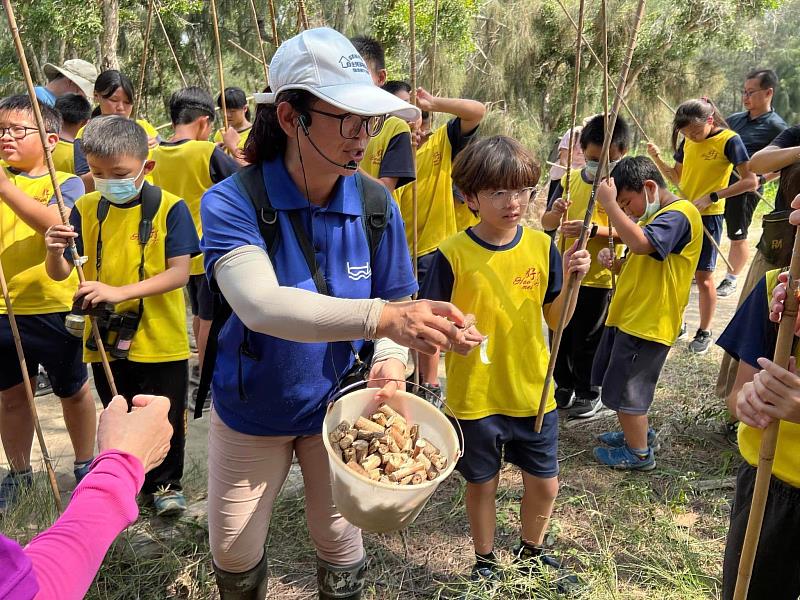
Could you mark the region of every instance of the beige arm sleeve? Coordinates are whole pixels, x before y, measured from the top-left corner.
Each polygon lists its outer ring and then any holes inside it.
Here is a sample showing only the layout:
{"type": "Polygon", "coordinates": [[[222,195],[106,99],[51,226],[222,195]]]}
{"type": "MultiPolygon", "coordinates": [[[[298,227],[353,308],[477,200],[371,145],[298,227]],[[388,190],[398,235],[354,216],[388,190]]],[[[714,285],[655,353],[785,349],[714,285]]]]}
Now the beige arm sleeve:
{"type": "Polygon", "coordinates": [[[264,250],[257,246],[249,245],[240,247],[228,253],[215,263],[214,276],[220,289],[235,313],[250,330],[287,340],[301,342],[324,342],[363,339],[374,339],[385,301],[378,299],[341,299],[291,287],[280,286],[269,258],[264,250]]]}

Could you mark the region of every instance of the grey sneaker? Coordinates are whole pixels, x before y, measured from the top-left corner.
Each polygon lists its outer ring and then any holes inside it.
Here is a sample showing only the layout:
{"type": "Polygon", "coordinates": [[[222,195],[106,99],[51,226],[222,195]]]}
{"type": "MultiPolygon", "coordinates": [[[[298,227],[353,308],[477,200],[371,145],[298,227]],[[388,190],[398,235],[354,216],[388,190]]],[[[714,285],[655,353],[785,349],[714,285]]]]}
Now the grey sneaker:
{"type": "Polygon", "coordinates": [[[181,515],[186,509],[186,500],[181,490],[176,490],[169,489],[165,490],[160,490],[153,494],[153,501],[157,516],[162,517],[176,517],[181,515]]]}
{"type": "Polygon", "coordinates": [[[700,329],[698,329],[693,340],[688,345],[689,350],[694,354],[703,355],[707,352],[713,340],[711,330],[707,331],[700,329]]]}
{"type": "Polygon", "coordinates": [[[568,409],[573,406],[575,398],[574,389],[558,387],[554,393],[555,401],[559,409],[568,409]]]}
{"type": "Polygon", "coordinates": [[[568,415],[569,419],[582,418],[588,418],[594,416],[602,407],[602,402],[599,394],[594,397],[576,397],[568,415]]]}
{"type": "Polygon", "coordinates": [[[9,511],[19,499],[21,494],[32,486],[33,480],[32,470],[30,466],[26,469],[18,472],[9,472],[0,483],[0,514],[4,514],[9,511]]]}
{"type": "Polygon", "coordinates": [[[726,278],[717,286],[716,290],[719,297],[726,297],[732,294],[736,291],[738,286],[737,282],[726,278]]]}

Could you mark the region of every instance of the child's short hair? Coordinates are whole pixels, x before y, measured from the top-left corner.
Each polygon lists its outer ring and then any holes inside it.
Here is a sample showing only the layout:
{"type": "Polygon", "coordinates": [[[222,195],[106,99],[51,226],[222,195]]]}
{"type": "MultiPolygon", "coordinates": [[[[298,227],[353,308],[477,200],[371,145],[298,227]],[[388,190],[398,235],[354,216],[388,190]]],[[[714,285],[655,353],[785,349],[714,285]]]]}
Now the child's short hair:
{"type": "Polygon", "coordinates": [[[384,48],[377,39],[363,35],[358,35],[349,40],[364,60],[372,64],[378,71],[386,69],[384,48]]]}
{"type": "Polygon", "coordinates": [[[169,102],[169,108],[171,121],[173,125],[183,125],[191,123],[201,117],[206,116],[213,120],[215,116],[213,97],[205,90],[196,86],[190,86],[178,90],[171,95],[169,102]]]}
{"type": "MultiPolygon", "coordinates": [[[[18,112],[26,114],[35,124],[35,113],[29,96],[24,94],[19,94],[6,97],[0,100],[0,113],[7,112],[18,112]]],[[[61,130],[62,124],[62,118],[60,113],[53,108],[37,100],[43,119],[45,127],[47,133],[54,133],[58,134],[61,130]]]]}
{"type": "Polygon", "coordinates": [[[382,87],[382,89],[392,94],[396,94],[401,91],[411,94],[411,87],[409,83],[405,81],[399,80],[390,80],[385,83],[382,87]]]}
{"type": "Polygon", "coordinates": [[[482,190],[517,189],[536,186],[540,176],[540,167],[533,154],[519,142],[507,136],[494,136],[476,140],[468,144],[457,156],[453,166],[452,179],[456,186],[465,194],[474,197],[482,190]]]}
{"type": "Polygon", "coordinates": [[[57,98],[55,104],[55,109],[60,113],[65,124],[73,125],[77,125],[86,121],[90,118],[92,110],[91,104],[83,95],[74,93],[67,93],[57,98]]]}
{"type": "Polygon", "coordinates": [[[625,190],[629,190],[637,193],[643,190],[645,181],[650,180],[655,181],[659,188],[666,188],[666,183],[655,164],[649,157],[643,156],[636,156],[623,158],[612,171],[612,176],[618,192],[625,190]]]}
{"type": "MultiPolygon", "coordinates": [[[[599,146],[603,146],[605,135],[605,116],[602,114],[597,114],[588,120],[581,131],[579,142],[582,150],[586,150],[591,143],[599,146]]],[[[630,132],[628,124],[621,116],[618,116],[613,130],[611,144],[620,152],[625,152],[628,150],[630,141],[630,132]]]]}
{"type": "MultiPolygon", "coordinates": [[[[245,92],[241,88],[235,87],[226,87],[225,92],[225,102],[226,108],[233,109],[246,109],[245,116],[246,120],[250,120],[250,112],[245,92]]],[[[216,102],[218,107],[222,109],[222,94],[218,94],[216,102]]]]}
{"type": "Polygon", "coordinates": [[[97,117],[89,121],[85,128],[81,142],[84,153],[88,156],[93,156],[104,159],[122,156],[129,156],[144,160],[148,158],[148,137],[144,129],[133,120],[124,117],[120,115],[110,115],[97,117]]]}

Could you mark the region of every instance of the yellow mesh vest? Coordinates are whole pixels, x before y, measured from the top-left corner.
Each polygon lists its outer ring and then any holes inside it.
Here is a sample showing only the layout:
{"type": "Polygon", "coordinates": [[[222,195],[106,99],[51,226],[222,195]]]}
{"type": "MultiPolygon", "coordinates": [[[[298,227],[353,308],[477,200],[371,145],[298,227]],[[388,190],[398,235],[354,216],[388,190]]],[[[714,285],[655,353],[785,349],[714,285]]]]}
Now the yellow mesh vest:
{"type": "MultiPolygon", "coordinates": [[[[724,129],[699,143],[686,139],[684,143],[684,157],[680,182],[680,187],[687,200],[693,201],[711,192],[726,188],[728,184],[734,165],[730,163],[725,153],[726,142],[737,135],[733,130],[724,129]]],[[[725,199],[720,199],[701,212],[702,216],[720,215],[724,214],[725,199]]]]}
{"type": "Polygon", "coordinates": [[[410,127],[406,122],[396,117],[388,117],[380,133],[376,137],[370,138],[367,146],[365,150],[365,154],[360,164],[360,168],[369,175],[374,178],[379,178],[380,168],[385,153],[390,141],[397,135],[404,133],[410,133],[410,127]]]}
{"type": "Polygon", "coordinates": [[[56,170],[65,173],[74,174],[75,170],[74,159],[74,144],[75,143],[60,139],[52,151],[52,157],[56,170]]]}

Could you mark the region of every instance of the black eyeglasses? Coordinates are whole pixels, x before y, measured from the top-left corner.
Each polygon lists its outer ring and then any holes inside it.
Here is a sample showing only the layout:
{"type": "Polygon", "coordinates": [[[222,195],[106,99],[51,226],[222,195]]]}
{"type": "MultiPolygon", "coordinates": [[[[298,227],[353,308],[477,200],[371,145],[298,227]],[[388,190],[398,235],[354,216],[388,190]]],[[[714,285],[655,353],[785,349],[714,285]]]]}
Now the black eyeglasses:
{"type": "Polygon", "coordinates": [[[357,139],[363,126],[369,137],[374,137],[378,135],[382,129],[388,115],[374,115],[365,117],[350,113],[346,113],[340,115],[314,109],[308,109],[308,111],[340,120],[340,135],[347,139],[357,139]]]}
{"type": "Polygon", "coordinates": [[[7,127],[0,127],[0,138],[4,138],[7,132],[13,139],[18,140],[23,139],[32,132],[38,131],[38,128],[19,125],[14,125],[7,127]]]}

